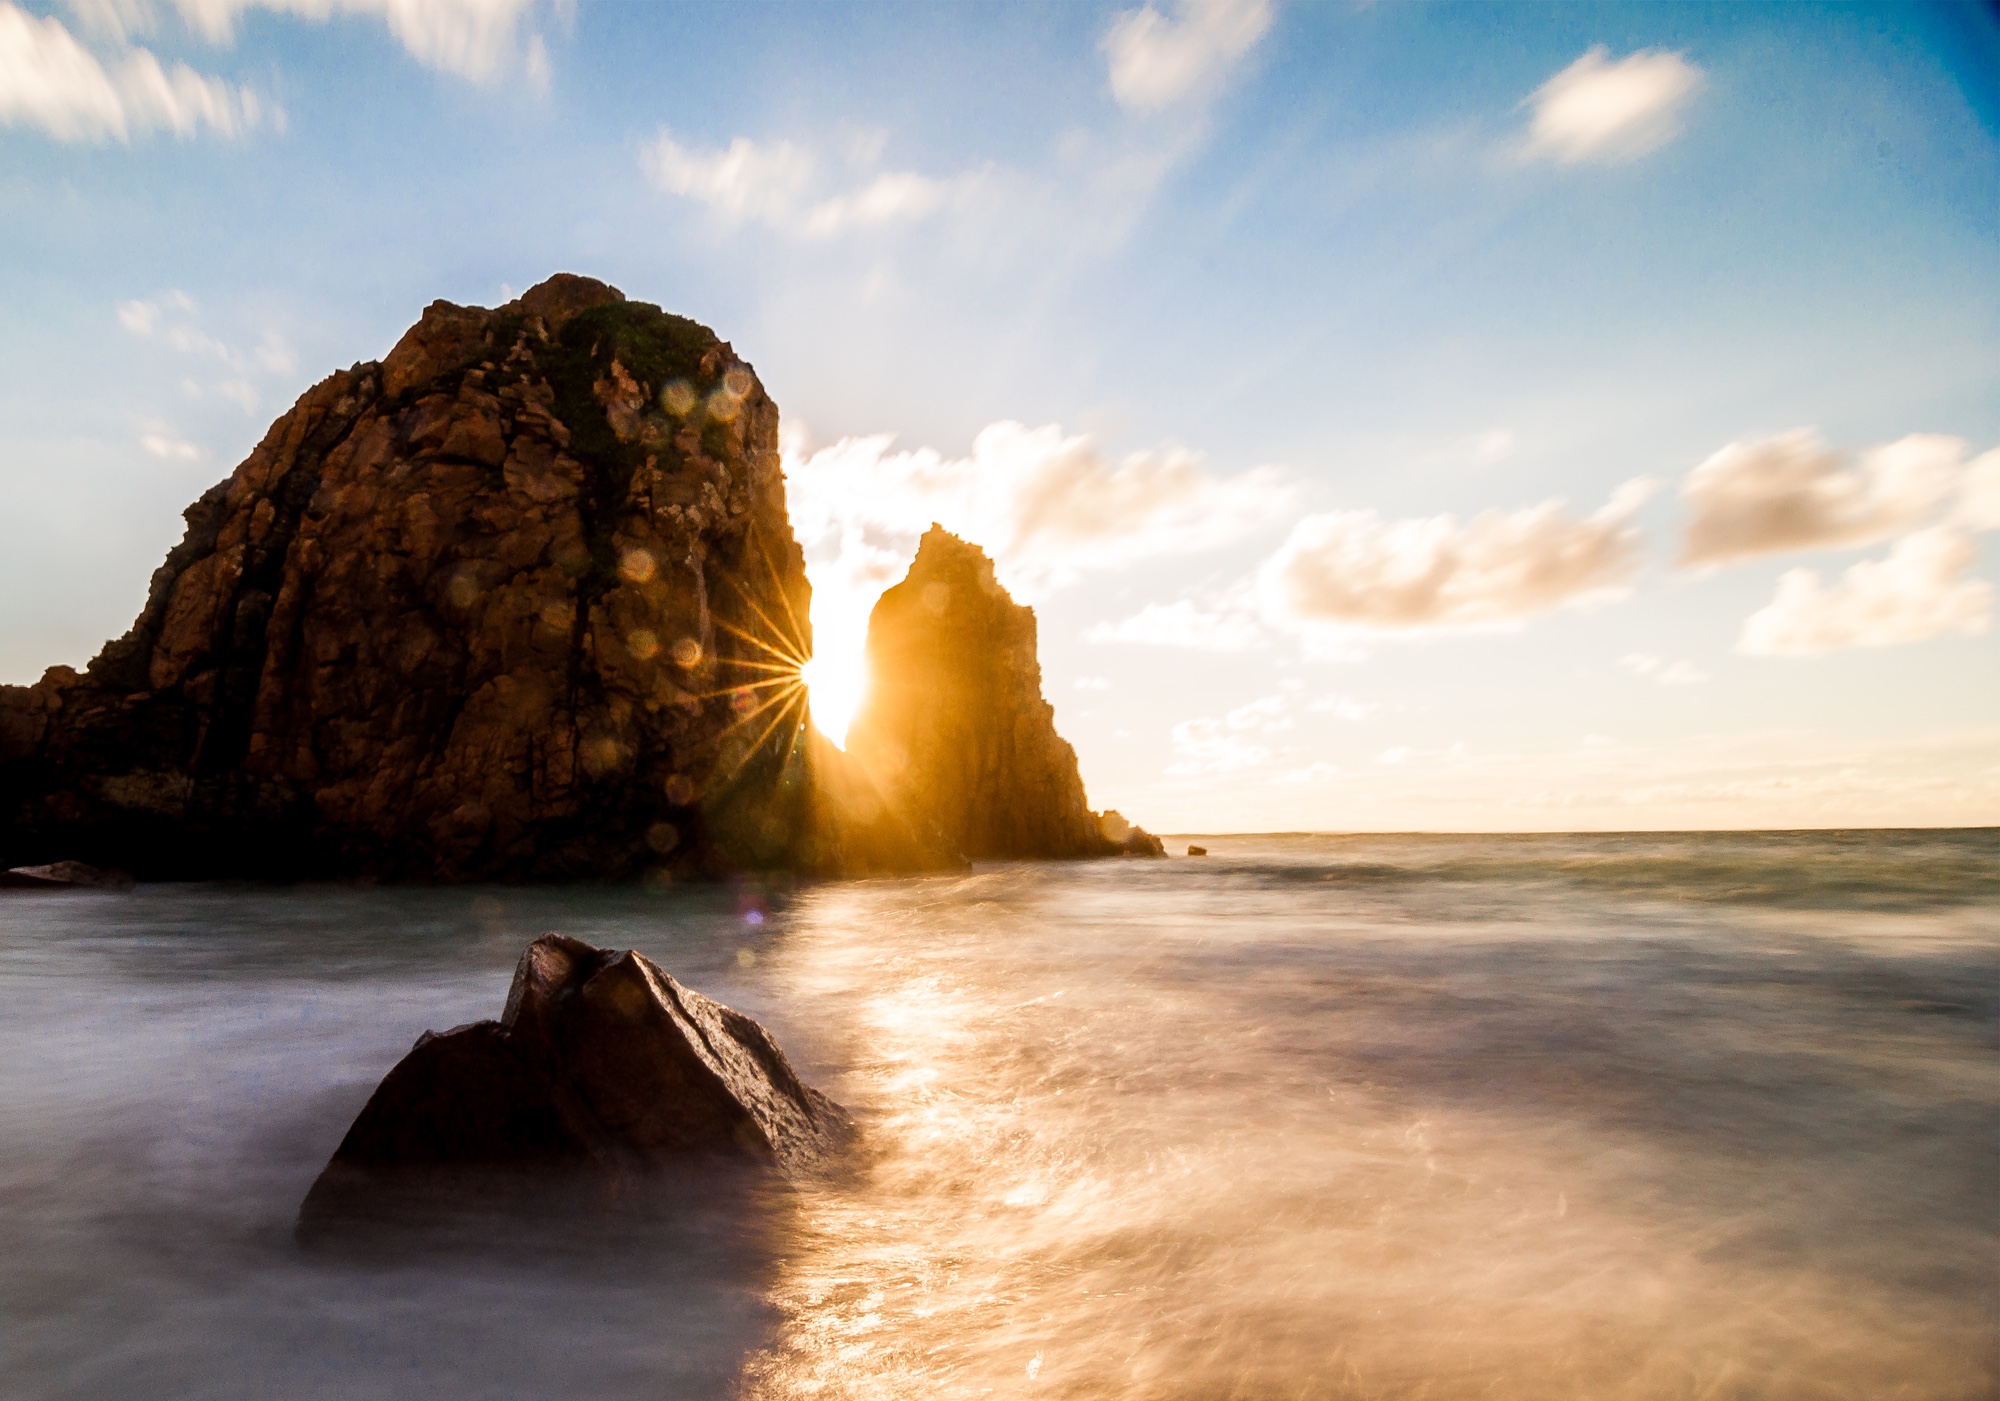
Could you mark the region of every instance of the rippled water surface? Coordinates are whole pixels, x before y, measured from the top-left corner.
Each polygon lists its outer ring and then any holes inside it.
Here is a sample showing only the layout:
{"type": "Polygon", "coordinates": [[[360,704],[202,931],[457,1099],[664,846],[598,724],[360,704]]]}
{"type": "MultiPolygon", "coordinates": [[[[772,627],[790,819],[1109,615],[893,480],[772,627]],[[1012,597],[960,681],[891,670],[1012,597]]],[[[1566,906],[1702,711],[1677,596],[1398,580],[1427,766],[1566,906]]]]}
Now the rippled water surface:
{"type": "Polygon", "coordinates": [[[2000,1391],[2000,834],[1981,832],[1553,838],[1209,837],[1210,858],[985,868],[966,876],[755,890],[410,891],[172,887],[0,898],[0,1393],[10,1397],[873,1397],[1988,1398],[2000,1391]],[[856,1110],[866,1146],[845,1176],[747,1203],[680,1189],[651,1200],[495,1217],[471,1210],[422,1237],[348,1250],[301,1250],[290,1233],[297,1203],[373,1085],[421,1031],[497,1014],[520,945],[550,927],[641,952],[771,1026],[806,1075],[856,1110]]]}

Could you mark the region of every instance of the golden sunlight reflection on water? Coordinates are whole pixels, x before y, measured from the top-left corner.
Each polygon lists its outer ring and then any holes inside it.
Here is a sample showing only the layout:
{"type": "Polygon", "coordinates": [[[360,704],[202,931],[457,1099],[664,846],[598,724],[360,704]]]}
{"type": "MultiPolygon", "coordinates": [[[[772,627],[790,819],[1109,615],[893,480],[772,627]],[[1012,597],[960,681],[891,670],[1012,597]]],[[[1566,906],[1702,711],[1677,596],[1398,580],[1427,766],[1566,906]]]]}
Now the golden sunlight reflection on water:
{"type": "Polygon", "coordinates": [[[806,1190],[775,1292],[784,1325],[746,1372],[750,1397],[1697,1397],[1975,1396],[1985,1383],[1991,1323],[1979,1302],[1921,1282],[1926,1269],[1991,1270],[1990,1238],[1945,1259],[1920,1225],[1924,1200],[1881,1208],[1880,1194],[1935,1190],[1868,1148],[1837,1102],[1858,1085],[1917,1103],[1951,1096],[1964,1068],[1896,1035],[1900,1022],[1856,1030],[1851,1063],[1825,1041],[1822,1008],[1780,985],[1731,986],[1693,954],[1536,916],[1371,928],[1340,901],[1308,914],[1294,895],[1149,869],[1143,893],[1116,863],[1062,878],[1003,868],[952,881],[825,886],[795,906],[777,972],[788,1005],[816,1008],[847,1074],[829,1087],[867,1122],[869,1154],[855,1179],[806,1190]],[[1718,1002],[1677,992],[1661,959],[1689,959],[1718,1002]]]}

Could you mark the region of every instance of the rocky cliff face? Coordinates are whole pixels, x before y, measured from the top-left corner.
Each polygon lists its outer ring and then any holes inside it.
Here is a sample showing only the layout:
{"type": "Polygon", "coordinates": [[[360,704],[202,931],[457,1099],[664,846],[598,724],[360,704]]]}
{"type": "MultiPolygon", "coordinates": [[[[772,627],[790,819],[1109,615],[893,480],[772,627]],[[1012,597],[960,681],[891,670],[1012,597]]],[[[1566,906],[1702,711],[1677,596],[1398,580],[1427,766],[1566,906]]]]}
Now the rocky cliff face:
{"type": "Polygon", "coordinates": [[[551,879],[819,864],[797,665],[810,653],[804,565],[788,524],[776,443],[777,411],[752,370],[708,330],[588,279],[559,275],[497,311],[435,303],[384,360],[334,374],[307,392],[232,476],[196,501],[135,625],[80,673],[56,667],[37,686],[0,688],[0,866],[69,858],[154,876],[374,874],[381,877],[551,879]]]}
{"type": "Polygon", "coordinates": [[[1035,614],[1009,598],[984,552],[934,525],[923,538],[907,578],[884,594],[872,614],[867,641],[872,689],[848,736],[848,753],[875,781],[888,803],[920,828],[932,828],[973,859],[1059,858],[1110,854],[1122,848],[1104,835],[1087,802],[1073,749],[1054,730],[1052,707],[1042,698],[1035,614]]]}

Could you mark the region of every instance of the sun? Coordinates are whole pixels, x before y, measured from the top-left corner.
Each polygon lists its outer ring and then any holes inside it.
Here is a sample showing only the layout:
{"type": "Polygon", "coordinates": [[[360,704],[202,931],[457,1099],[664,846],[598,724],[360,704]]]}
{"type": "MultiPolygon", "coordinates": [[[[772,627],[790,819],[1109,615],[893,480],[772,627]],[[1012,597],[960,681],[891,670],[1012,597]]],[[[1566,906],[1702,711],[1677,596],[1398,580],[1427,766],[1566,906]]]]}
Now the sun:
{"type": "Polygon", "coordinates": [[[813,723],[826,738],[844,749],[847,732],[865,692],[866,674],[864,659],[859,650],[839,649],[818,652],[802,666],[800,675],[808,689],[810,711],[813,723]]]}

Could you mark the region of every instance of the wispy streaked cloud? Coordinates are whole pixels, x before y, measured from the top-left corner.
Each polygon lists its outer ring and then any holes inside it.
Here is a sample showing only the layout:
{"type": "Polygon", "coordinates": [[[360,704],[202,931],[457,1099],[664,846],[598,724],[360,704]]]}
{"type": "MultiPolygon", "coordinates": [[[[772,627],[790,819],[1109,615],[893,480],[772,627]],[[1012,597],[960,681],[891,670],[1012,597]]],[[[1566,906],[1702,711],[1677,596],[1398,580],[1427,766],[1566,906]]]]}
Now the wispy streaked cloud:
{"type": "Polygon", "coordinates": [[[185,140],[205,131],[227,139],[242,136],[267,123],[281,125],[283,116],[249,89],[197,72],[184,63],[165,65],[146,48],[122,47],[101,60],[53,16],[38,18],[0,0],[0,125],[35,127],[58,141],[97,144],[113,140],[123,143],[153,131],[165,131],[185,140]]]}
{"type": "Polygon", "coordinates": [[[1184,0],[1164,11],[1152,4],[1120,13],[1103,40],[1112,94],[1122,107],[1150,113],[1212,92],[1269,29],[1273,14],[1268,0],[1184,0]]]}
{"type": "Polygon", "coordinates": [[[1529,159],[1548,159],[1567,164],[1590,162],[1613,164],[1634,160],[1663,146],[1681,132],[1683,110],[1704,81],[1703,71],[1680,54],[1652,48],[1611,61],[1607,47],[1597,44],[1548,81],[1524,102],[1532,113],[1522,155],[1529,159]]]}
{"type": "Polygon", "coordinates": [[[651,182],[662,191],[706,206],[726,227],[752,222],[807,238],[824,238],[854,230],[910,223],[968,205],[978,194],[989,172],[976,170],[938,179],[911,171],[871,170],[881,142],[862,143],[841,162],[818,150],[786,140],[758,141],[739,136],[723,147],[702,148],[684,143],[663,128],[641,152],[639,163],[651,182]]]}
{"type": "Polygon", "coordinates": [[[1966,533],[1947,527],[1935,527],[1903,536],[1883,559],[1860,561],[1846,569],[1835,583],[1824,584],[1818,571],[1800,568],[1782,574],[1774,600],[1745,621],[1736,650],[1749,655],[1799,656],[1851,648],[1889,646],[1949,635],[1970,637],[1983,634],[1989,626],[1994,598],[1994,585],[1968,574],[1978,558],[1977,546],[1966,533]]]}
{"type": "Polygon", "coordinates": [[[390,33],[420,65],[484,83],[519,70],[532,78],[538,66],[546,78],[547,52],[539,34],[522,38],[523,19],[535,9],[535,0],[175,0],[176,7],[188,25],[214,44],[232,43],[237,23],[245,13],[259,9],[320,23],[337,16],[373,17],[385,22],[390,33]]]}
{"type": "Polygon", "coordinates": [[[173,289],[152,298],[127,300],[116,305],[116,319],[127,333],[156,343],[180,355],[212,362],[226,374],[215,381],[191,376],[182,379],[182,392],[191,399],[219,398],[236,404],[247,414],[255,415],[263,398],[252,377],[287,377],[297,369],[297,353],[279,333],[267,330],[253,349],[243,351],[207,333],[198,322],[199,308],[186,293],[173,289]]]}
{"type": "Polygon", "coordinates": [[[179,438],[166,431],[150,431],[141,435],[139,441],[142,448],[151,455],[169,461],[199,461],[203,454],[197,445],[179,438]]]}

